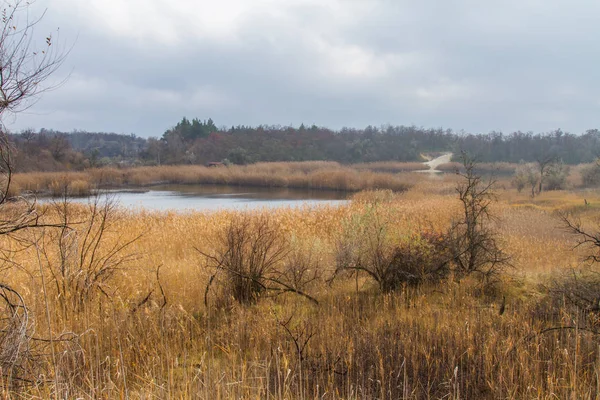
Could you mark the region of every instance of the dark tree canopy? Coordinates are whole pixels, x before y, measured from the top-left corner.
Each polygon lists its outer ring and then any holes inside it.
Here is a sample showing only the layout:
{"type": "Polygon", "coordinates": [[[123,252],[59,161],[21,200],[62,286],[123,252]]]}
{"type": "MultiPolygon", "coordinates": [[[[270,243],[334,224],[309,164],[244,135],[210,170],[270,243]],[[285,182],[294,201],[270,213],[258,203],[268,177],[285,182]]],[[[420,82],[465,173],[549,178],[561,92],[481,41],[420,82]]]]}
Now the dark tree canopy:
{"type": "Polygon", "coordinates": [[[127,165],[150,164],[201,164],[226,160],[235,164],[246,164],[255,162],[323,160],[350,163],[386,161],[422,161],[421,154],[448,151],[458,154],[464,151],[480,162],[542,163],[546,160],[559,160],[566,164],[590,163],[600,156],[600,130],[594,129],[578,135],[557,130],[547,133],[515,132],[508,134],[493,132],[486,134],[474,134],[456,133],[449,129],[386,125],[377,127],[330,129],[323,127],[301,125],[297,127],[273,125],[218,127],[212,119],[183,118],[160,138],[142,138],[135,135],[82,131],[64,132],[42,129],[38,132],[27,130],[10,136],[19,151],[16,166],[19,171],[40,169],[47,170],[74,169],[111,164],[127,165]]]}

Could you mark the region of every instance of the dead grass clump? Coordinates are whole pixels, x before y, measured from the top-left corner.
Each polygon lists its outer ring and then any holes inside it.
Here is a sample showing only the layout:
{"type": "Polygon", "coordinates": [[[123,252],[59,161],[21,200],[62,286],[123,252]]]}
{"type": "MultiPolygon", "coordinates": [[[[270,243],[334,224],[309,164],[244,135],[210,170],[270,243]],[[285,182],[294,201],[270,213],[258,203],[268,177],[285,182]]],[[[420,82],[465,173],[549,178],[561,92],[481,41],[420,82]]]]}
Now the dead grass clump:
{"type": "MultiPolygon", "coordinates": [[[[478,174],[485,175],[505,176],[513,175],[519,164],[503,162],[497,162],[495,163],[477,163],[475,172],[478,174]]],[[[462,163],[454,161],[456,162],[445,163],[438,166],[437,169],[444,172],[449,172],[464,171],[462,163]]]]}
{"type": "Polygon", "coordinates": [[[50,183],[49,187],[50,193],[52,197],[59,197],[64,196],[65,192],[69,191],[68,190],[68,183],[63,181],[56,180],[50,183]]]}
{"type": "Polygon", "coordinates": [[[83,197],[90,196],[92,192],[91,185],[89,181],[83,180],[74,180],[68,184],[68,195],[78,197],[83,197]]]}
{"type": "Polygon", "coordinates": [[[89,181],[99,187],[121,186],[124,182],[125,170],[108,167],[103,168],[92,168],[85,171],[85,172],[89,177],[89,181]]]}
{"type": "Polygon", "coordinates": [[[351,200],[356,203],[366,204],[370,204],[389,203],[397,199],[397,195],[392,190],[386,189],[388,190],[365,190],[357,193],[352,196],[351,200]]]}
{"type": "Polygon", "coordinates": [[[141,186],[170,183],[183,184],[209,184],[272,187],[286,187],[346,191],[358,191],[364,189],[389,189],[397,191],[407,190],[415,182],[414,178],[407,179],[407,175],[374,172],[368,168],[360,169],[349,166],[343,166],[334,162],[294,162],[292,163],[261,163],[243,166],[230,166],[226,168],[209,168],[201,166],[169,166],[139,167],[127,169],[103,168],[96,168],[76,173],[24,173],[15,175],[15,178],[23,189],[37,193],[50,192],[53,196],[63,192],[67,182],[78,181],[87,181],[90,187],[120,187],[124,185],[141,186]]]}
{"type": "MultiPolygon", "coordinates": [[[[88,240],[84,240],[93,214],[88,207],[71,205],[72,231],[47,231],[39,242],[41,265],[34,246],[17,246],[16,239],[0,236],[0,249],[20,248],[1,263],[0,273],[8,286],[20,288],[31,321],[35,319],[35,337],[52,339],[57,361],[53,363],[50,342],[40,349],[42,368],[25,377],[36,383],[15,388],[3,384],[3,395],[24,398],[52,398],[56,393],[85,398],[140,397],[218,399],[241,398],[597,398],[598,394],[598,340],[590,319],[593,314],[561,298],[554,303],[538,288],[553,268],[577,266],[577,256],[566,233],[557,229],[553,211],[582,204],[581,217],[586,221],[594,219],[597,195],[556,191],[532,199],[513,190],[499,193],[500,202],[492,207],[503,222],[494,225],[507,252],[514,256],[515,270],[493,297],[481,297],[480,282],[472,276],[458,282],[434,275],[414,286],[414,277],[428,277],[428,263],[443,254],[444,240],[439,240],[462,209],[455,192],[456,175],[426,180],[402,195],[385,190],[357,194],[353,202],[340,207],[204,213],[120,212],[103,234],[97,259],[105,259],[112,248],[145,233],[120,254],[136,256],[119,266],[106,282],[98,278],[82,311],[62,312],[66,295],[58,295],[62,271],[75,282],[95,282],[77,267],[86,247],[89,258],[101,219],[96,218],[88,240]],[[341,270],[330,286],[323,281],[334,274],[339,247],[343,243],[356,266],[386,266],[399,285],[395,291],[377,290],[377,282],[367,271],[341,270]],[[299,290],[319,301],[318,307],[298,294],[299,290]],[[47,284],[48,297],[41,290],[42,277],[47,284]],[[235,285],[238,299],[249,299],[244,305],[234,299],[235,285]],[[207,303],[203,300],[212,275],[207,303]],[[583,196],[592,204],[584,207],[583,196]]],[[[43,222],[60,223],[60,211],[44,204],[39,210],[43,222]]],[[[229,168],[223,168],[209,176],[228,176],[229,168]]],[[[3,318],[15,309],[4,308],[3,318]]]]}
{"type": "Polygon", "coordinates": [[[358,170],[365,170],[373,172],[390,173],[394,173],[409,172],[425,170],[429,168],[421,162],[401,162],[387,161],[385,162],[377,162],[365,163],[353,164],[352,167],[358,170]]]}
{"type": "Polygon", "coordinates": [[[65,196],[82,197],[90,196],[92,192],[91,183],[90,185],[89,181],[78,179],[72,181],[68,181],[64,178],[60,178],[60,179],[52,181],[49,186],[50,195],[53,197],[61,197],[65,196]]]}

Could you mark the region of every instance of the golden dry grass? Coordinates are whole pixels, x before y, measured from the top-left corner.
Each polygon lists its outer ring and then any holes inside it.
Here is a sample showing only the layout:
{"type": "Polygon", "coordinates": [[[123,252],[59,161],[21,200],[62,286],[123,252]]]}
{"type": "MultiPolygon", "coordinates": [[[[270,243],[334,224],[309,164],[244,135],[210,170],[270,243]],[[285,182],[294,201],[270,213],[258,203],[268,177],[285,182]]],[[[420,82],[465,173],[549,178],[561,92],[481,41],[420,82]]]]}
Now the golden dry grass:
{"type": "Polygon", "coordinates": [[[411,172],[429,169],[421,162],[403,162],[386,161],[382,162],[377,162],[365,163],[353,164],[352,167],[361,170],[369,170],[375,172],[396,173],[407,172],[411,172]]]}
{"type": "MultiPolygon", "coordinates": [[[[493,174],[497,176],[508,175],[512,175],[515,171],[519,164],[514,163],[502,162],[495,162],[493,163],[478,163],[476,167],[478,173],[485,174],[493,174]]],[[[444,164],[440,165],[437,169],[441,171],[448,172],[453,172],[462,168],[462,164],[459,162],[451,162],[444,164]]]]}
{"type": "MultiPolygon", "coordinates": [[[[13,254],[3,267],[1,281],[20,288],[36,324],[36,336],[69,337],[66,332],[79,334],[77,341],[54,343],[55,357],[45,356],[49,381],[21,387],[19,397],[99,398],[284,399],[506,398],[510,399],[597,398],[600,394],[597,336],[586,331],[564,330],[535,334],[546,327],[573,324],[566,310],[549,308],[540,285],[556,270],[578,265],[582,254],[571,251],[571,238],[557,227],[556,210],[577,211],[585,220],[592,221],[600,195],[586,193],[590,206],[582,207],[584,193],[550,192],[533,199],[512,191],[500,191],[494,209],[501,241],[513,258],[514,268],[508,271],[497,294],[482,295],[478,283],[467,280],[382,295],[365,276],[341,278],[330,285],[323,281],[310,289],[320,303],[318,307],[292,294],[263,299],[255,305],[242,306],[229,302],[204,306],[205,289],[212,272],[195,249],[209,250],[215,245],[215,236],[240,212],[222,211],[208,213],[142,212],[118,211],[100,251],[108,251],[116,240],[124,241],[143,235],[126,251],[134,255],[103,288],[110,297],[100,294],[81,311],[65,310],[53,287],[54,279],[45,265],[58,262],[52,233],[32,232],[24,237],[47,249],[47,258],[39,262],[34,245],[13,254]],[[293,339],[302,342],[312,334],[300,356],[293,339]],[[507,299],[506,313],[497,313],[503,294],[507,299]],[[42,292],[42,276],[47,287],[47,296],[42,292]],[[53,374],[58,377],[58,393],[53,374]]],[[[346,221],[376,206],[392,231],[404,236],[425,229],[444,230],[461,210],[453,190],[457,177],[419,176],[414,189],[402,194],[389,192],[358,193],[347,206],[250,211],[254,217],[267,212],[297,248],[314,249],[325,277],[332,273],[335,265],[334,246],[346,221]]],[[[147,181],[145,169],[127,171],[95,170],[96,181],[147,181]]],[[[182,171],[164,167],[152,173],[152,177],[192,180],[201,168],[182,171]]],[[[72,206],[73,221],[83,221],[90,211],[80,206],[72,206]]],[[[341,176],[318,177],[329,185],[348,185],[341,176]]],[[[44,221],[55,221],[56,213],[48,205],[44,221]]],[[[264,171],[260,165],[243,169],[245,174],[264,171]]],[[[1,240],[3,248],[18,246],[5,236],[1,240]]],[[[234,173],[225,169],[211,172],[212,176],[234,173]]],[[[301,173],[319,174],[318,166],[301,173]]]]}
{"type": "Polygon", "coordinates": [[[347,191],[356,191],[370,189],[390,189],[396,191],[403,191],[409,188],[416,179],[409,174],[400,174],[395,172],[413,170],[414,165],[405,169],[400,163],[395,163],[384,173],[378,168],[363,165],[358,167],[344,166],[334,162],[297,162],[293,163],[260,163],[244,166],[236,166],[211,168],[202,166],[165,166],[122,169],[107,168],[86,170],[82,172],[48,173],[38,172],[14,174],[15,187],[23,191],[29,191],[42,194],[48,193],[55,194],[57,190],[74,181],[79,181],[78,186],[87,181],[89,188],[117,187],[122,186],[145,186],[163,183],[188,184],[213,184],[247,186],[304,188],[347,191]]]}

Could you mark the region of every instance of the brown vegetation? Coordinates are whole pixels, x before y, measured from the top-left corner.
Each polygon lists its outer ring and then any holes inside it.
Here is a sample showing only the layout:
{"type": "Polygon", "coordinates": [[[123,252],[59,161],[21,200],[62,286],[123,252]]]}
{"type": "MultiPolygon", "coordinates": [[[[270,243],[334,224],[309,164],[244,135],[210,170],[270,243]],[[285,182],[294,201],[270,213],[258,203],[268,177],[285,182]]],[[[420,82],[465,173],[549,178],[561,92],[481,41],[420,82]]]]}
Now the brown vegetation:
{"type": "Polygon", "coordinates": [[[457,283],[452,272],[430,276],[445,245],[443,235],[460,216],[462,206],[451,182],[419,175],[422,182],[404,194],[382,191],[358,193],[348,206],[243,212],[190,213],[186,214],[134,212],[63,204],[44,206],[44,222],[69,228],[48,228],[33,235],[24,235],[19,242],[0,235],[1,248],[20,249],[5,260],[6,283],[18,288],[22,303],[28,305],[30,351],[17,360],[18,369],[30,372],[19,385],[20,397],[167,398],[444,398],[597,398],[598,350],[593,321],[562,301],[547,301],[543,284],[575,266],[585,252],[573,252],[569,233],[556,229],[557,221],[549,212],[555,209],[577,211],[582,221],[591,221],[593,204],[600,203],[600,197],[588,194],[586,207],[580,194],[546,193],[534,199],[511,190],[498,192],[499,202],[489,204],[502,223],[496,225],[498,238],[516,268],[500,276],[495,292],[482,293],[479,280],[467,276],[457,283]],[[400,273],[399,285],[378,284],[368,269],[387,266],[400,273]],[[363,268],[339,269],[343,256],[363,268]],[[411,280],[423,272],[435,279],[411,280]]]}
{"type": "MultiPolygon", "coordinates": [[[[476,166],[476,171],[478,174],[487,175],[493,174],[497,176],[507,175],[511,175],[515,173],[515,171],[519,164],[510,163],[504,162],[498,162],[496,163],[478,163],[476,166]]],[[[454,172],[463,169],[462,163],[458,162],[451,162],[449,163],[443,164],[437,167],[438,170],[445,172],[454,172]]]]}
{"type": "Polygon", "coordinates": [[[392,173],[413,172],[415,171],[426,170],[428,167],[421,162],[403,162],[385,161],[380,162],[362,163],[352,164],[352,167],[358,170],[367,170],[375,172],[392,173]]]}
{"type": "Polygon", "coordinates": [[[177,166],[143,167],[124,169],[107,168],[89,169],[82,172],[64,172],[60,173],[38,172],[15,174],[14,179],[20,190],[43,194],[61,195],[66,188],[70,194],[82,195],[94,188],[129,186],[146,186],[162,183],[195,184],[216,184],[246,186],[280,187],[350,191],[370,189],[390,189],[396,191],[403,191],[409,188],[416,178],[406,174],[402,174],[375,172],[363,165],[359,168],[344,166],[334,162],[299,162],[295,163],[261,163],[244,166],[232,166],[225,168],[213,168],[201,166],[177,166]]]}

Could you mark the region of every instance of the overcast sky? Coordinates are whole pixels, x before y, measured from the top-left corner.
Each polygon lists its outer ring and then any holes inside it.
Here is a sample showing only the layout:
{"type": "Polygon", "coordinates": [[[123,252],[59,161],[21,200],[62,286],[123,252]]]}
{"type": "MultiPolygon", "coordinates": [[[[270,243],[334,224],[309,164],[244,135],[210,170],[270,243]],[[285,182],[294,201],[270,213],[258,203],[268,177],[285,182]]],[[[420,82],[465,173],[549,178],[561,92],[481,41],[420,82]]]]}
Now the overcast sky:
{"type": "Polygon", "coordinates": [[[5,121],[11,130],[49,128],[67,131],[75,129],[159,136],[183,117],[212,118],[218,126],[272,124],[290,125],[311,124],[333,128],[396,124],[451,128],[470,132],[509,131],[517,130],[543,132],[559,128],[576,133],[600,126],[600,23],[600,2],[596,0],[441,0],[435,1],[389,0],[38,0],[32,13],[48,10],[36,31],[42,43],[46,33],[60,27],[59,46],[72,50],[54,81],[69,78],[60,88],[44,94],[31,109],[5,121]]]}

